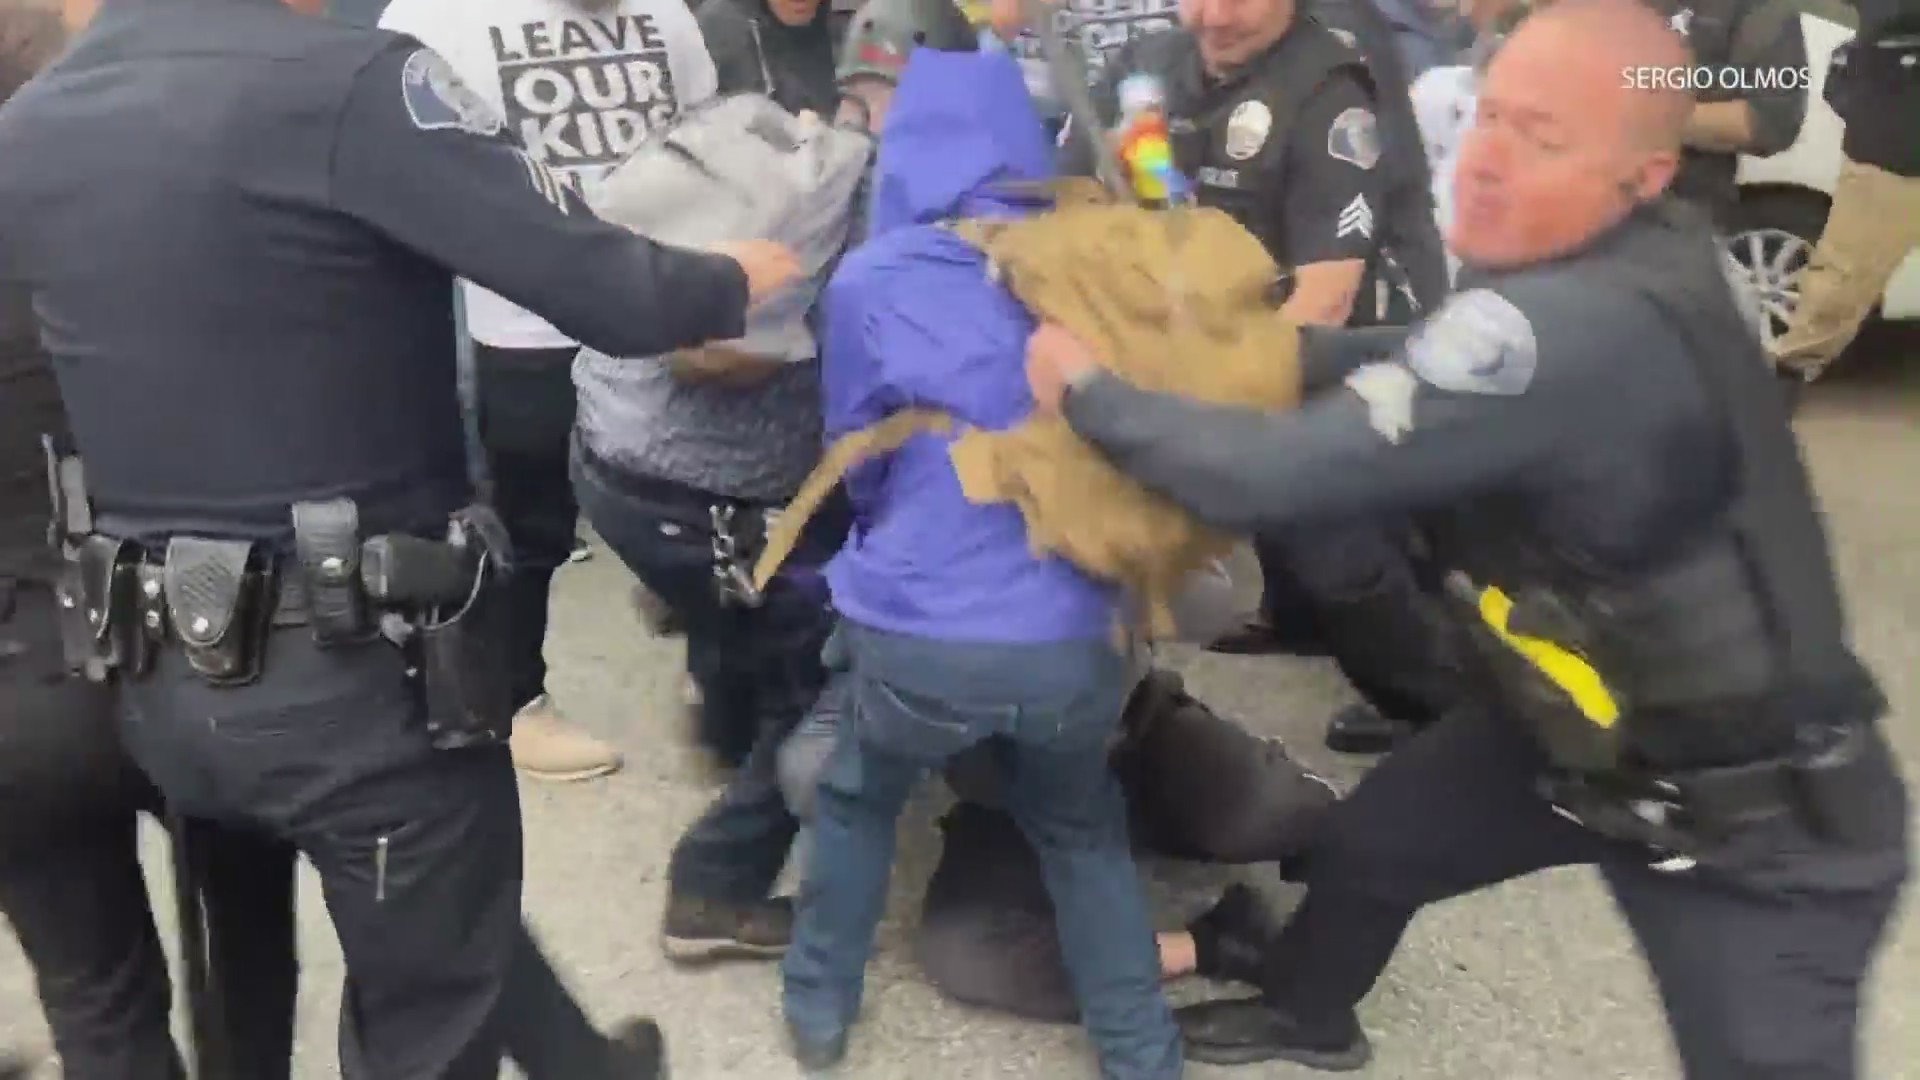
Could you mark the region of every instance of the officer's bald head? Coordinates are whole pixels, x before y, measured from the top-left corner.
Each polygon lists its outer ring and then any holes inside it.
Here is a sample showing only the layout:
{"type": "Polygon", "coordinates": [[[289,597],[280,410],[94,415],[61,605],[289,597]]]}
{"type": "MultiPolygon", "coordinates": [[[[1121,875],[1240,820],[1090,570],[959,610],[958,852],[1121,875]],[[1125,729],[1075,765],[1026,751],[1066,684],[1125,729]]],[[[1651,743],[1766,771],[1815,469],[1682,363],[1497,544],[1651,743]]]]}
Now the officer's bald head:
{"type": "Polygon", "coordinates": [[[1578,249],[1663,190],[1677,168],[1680,139],[1693,102],[1684,92],[1660,88],[1650,73],[1684,67],[1692,62],[1683,40],[1651,8],[1637,0],[1555,0],[1524,21],[1493,59],[1482,84],[1474,126],[1464,141],[1454,177],[1456,215],[1450,242],[1465,263],[1493,268],[1537,262],[1578,249]]]}

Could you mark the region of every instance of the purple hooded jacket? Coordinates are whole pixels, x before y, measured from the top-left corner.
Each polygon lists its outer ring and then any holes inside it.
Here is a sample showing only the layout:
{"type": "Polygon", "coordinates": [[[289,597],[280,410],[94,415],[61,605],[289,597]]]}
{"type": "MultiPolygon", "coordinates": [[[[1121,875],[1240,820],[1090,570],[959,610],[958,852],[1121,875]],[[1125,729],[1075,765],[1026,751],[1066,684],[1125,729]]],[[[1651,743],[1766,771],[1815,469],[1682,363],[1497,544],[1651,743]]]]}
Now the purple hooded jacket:
{"type": "MultiPolygon", "coordinates": [[[[1053,151],[1015,60],[1002,53],[953,53],[920,48],[911,55],[884,121],[875,168],[866,242],[847,255],[822,296],[821,310],[824,433],[829,441],[908,407],[939,409],[963,425],[992,430],[1017,425],[1033,407],[1024,372],[1024,351],[1034,322],[1009,293],[988,279],[984,257],[940,225],[960,217],[1017,215],[1027,209],[1018,198],[993,192],[997,184],[1050,177],[1053,151]]],[[[965,501],[947,452],[953,436],[922,434],[848,475],[856,522],[844,547],[825,569],[834,604],[844,617],[877,629],[952,642],[1045,642],[1095,637],[1110,633],[1119,591],[1083,574],[1060,558],[1032,556],[1023,519],[1012,504],[976,505],[965,501]]]]}

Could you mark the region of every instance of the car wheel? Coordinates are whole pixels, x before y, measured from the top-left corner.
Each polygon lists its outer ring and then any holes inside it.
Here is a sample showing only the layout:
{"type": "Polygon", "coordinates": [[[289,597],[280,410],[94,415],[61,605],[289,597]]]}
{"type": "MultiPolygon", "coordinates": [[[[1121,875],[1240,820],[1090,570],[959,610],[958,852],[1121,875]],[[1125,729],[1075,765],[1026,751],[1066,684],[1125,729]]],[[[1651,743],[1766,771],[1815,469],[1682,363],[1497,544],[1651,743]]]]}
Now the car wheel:
{"type": "Polygon", "coordinates": [[[1829,200],[1815,192],[1776,190],[1744,194],[1736,208],[1725,246],[1758,309],[1757,323],[1762,342],[1770,348],[1786,332],[1799,301],[1799,276],[1808,264],[1826,220],[1829,200]]]}

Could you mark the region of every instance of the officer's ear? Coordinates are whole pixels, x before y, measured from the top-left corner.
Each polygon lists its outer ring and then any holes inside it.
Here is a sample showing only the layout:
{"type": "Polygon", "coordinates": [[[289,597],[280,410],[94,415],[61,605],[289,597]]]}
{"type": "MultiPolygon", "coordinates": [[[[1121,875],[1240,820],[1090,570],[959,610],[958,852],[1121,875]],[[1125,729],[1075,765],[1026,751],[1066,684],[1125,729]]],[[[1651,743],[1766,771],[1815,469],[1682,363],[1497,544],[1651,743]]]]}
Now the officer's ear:
{"type": "Polygon", "coordinates": [[[1644,156],[1636,167],[1620,181],[1619,187],[1622,195],[1633,202],[1650,202],[1659,197],[1666,189],[1677,171],[1679,159],[1678,154],[1670,151],[1659,151],[1644,156]]]}

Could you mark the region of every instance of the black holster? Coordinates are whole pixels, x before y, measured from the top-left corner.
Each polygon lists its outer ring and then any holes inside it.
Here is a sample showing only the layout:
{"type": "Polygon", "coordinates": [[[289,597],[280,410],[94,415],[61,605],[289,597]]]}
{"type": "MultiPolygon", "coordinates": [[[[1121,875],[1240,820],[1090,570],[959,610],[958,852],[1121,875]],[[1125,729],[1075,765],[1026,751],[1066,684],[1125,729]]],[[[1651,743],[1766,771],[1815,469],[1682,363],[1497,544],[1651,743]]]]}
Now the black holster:
{"type": "Polygon", "coordinates": [[[436,748],[449,749],[503,742],[510,736],[513,716],[522,703],[514,700],[506,653],[510,614],[503,584],[512,567],[498,545],[504,533],[490,511],[474,507],[456,516],[446,547],[467,563],[467,594],[456,601],[436,608],[417,622],[413,636],[428,731],[436,748]]]}
{"type": "Polygon", "coordinates": [[[76,538],[63,553],[61,573],[56,583],[56,599],[63,652],[69,669],[92,682],[108,682],[116,672],[139,675],[150,666],[153,643],[140,621],[142,552],[126,541],[95,534],[76,538]]]}
{"type": "Polygon", "coordinates": [[[352,499],[342,498],[327,501],[295,503],[291,509],[295,546],[309,609],[308,613],[315,639],[322,648],[361,644],[371,640],[378,631],[361,578],[362,546],[359,534],[358,506],[352,499]]]}

